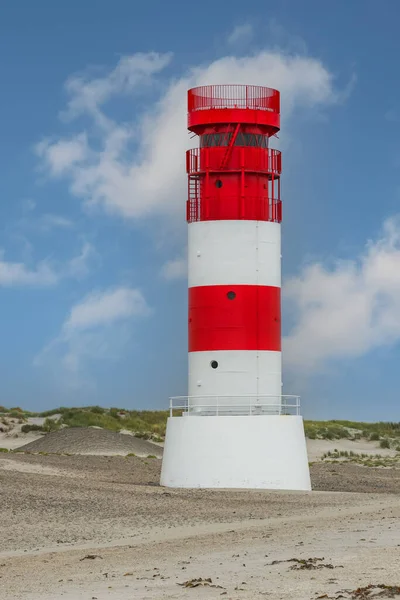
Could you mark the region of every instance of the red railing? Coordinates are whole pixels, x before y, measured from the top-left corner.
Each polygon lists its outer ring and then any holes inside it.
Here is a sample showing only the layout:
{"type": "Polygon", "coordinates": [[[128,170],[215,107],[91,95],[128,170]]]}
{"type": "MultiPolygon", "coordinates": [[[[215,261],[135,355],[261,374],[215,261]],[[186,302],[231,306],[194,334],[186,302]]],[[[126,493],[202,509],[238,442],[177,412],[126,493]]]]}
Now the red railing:
{"type": "Polygon", "coordinates": [[[268,87],[244,85],[210,85],[193,88],[188,91],[188,113],[199,110],[232,108],[261,110],[273,112],[279,114],[280,110],[280,95],[278,91],[268,87]]]}
{"type": "Polygon", "coordinates": [[[218,197],[201,198],[198,190],[187,200],[187,219],[188,223],[199,221],[216,220],[254,220],[275,222],[280,223],[282,219],[282,203],[280,199],[261,196],[249,196],[242,198],[238,196],[224,197],[223,202],[218,197]]]}
{"type": "Polygon", "coordinates": [[[267,173],[277,176],[281,175],[281,152],[277,150],[254,147],[244,147],[234,146],[231,150],[228,163],[221,169],[222,162],[226,151],[226,147],[220,146],[221,147],[203,148],[197,148],[186,151],[186,168],[189,175],[201,174],[207,171],[211,172],[216,171],[239,171],[267,173]]]}

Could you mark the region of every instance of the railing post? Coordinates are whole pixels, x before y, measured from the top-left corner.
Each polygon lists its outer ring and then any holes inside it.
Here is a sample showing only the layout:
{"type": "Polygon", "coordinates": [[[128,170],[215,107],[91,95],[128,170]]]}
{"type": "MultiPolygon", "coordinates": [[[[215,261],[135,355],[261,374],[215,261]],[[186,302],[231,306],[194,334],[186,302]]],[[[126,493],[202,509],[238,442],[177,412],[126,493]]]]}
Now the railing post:
{"type": "Polygon", "coordinates": [[[169,400],[170,416],[171,417],[173,416],[172,403],[172,399],[170,396],[169,400]]]}

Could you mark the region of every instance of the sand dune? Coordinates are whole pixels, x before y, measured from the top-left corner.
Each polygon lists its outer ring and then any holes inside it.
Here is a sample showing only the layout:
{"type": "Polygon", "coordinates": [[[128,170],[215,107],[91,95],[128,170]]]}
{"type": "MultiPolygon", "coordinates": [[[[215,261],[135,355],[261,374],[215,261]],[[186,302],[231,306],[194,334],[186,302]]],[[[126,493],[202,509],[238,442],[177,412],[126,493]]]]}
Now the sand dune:
{"type": "Polygon", "coordinates": [[[18,448],[19,450],[32,452],[61,453],[91,455],[125,455],[132,453],[138,456],[144,456],[153,455],[159,458],[162,456],[162,447],[146,440],[137,438],[132,435],[113,432],[108,430],[93,428],[66,428],[53,432],[49,433],[39,439],[23,445],[18,448]]]}

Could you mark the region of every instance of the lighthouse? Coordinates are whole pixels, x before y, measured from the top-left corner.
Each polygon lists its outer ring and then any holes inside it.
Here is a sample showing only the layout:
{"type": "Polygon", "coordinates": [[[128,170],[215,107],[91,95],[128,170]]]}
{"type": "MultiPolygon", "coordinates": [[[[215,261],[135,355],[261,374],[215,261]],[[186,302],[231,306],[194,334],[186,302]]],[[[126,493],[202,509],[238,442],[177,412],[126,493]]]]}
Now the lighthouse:
{"type": "Polygon", "coordinates": [[[281,231],[282,211],[281,188],[281,151],[271,148],[270,142],[280,129],[280,93],[268,87],[240,85],[214,85],[194,88],[188,91],[188,129],[197,137],[198,147],[187,151],[188,198],[186,204],[186,217],[188,225],[188,396],[170,399],[170,416],[168,420],[160,485],[171,487],[210,488],[253,488],[307,490],[311,489],[303,423],[299,396],[282,396],[281,315],[281,231]]]}

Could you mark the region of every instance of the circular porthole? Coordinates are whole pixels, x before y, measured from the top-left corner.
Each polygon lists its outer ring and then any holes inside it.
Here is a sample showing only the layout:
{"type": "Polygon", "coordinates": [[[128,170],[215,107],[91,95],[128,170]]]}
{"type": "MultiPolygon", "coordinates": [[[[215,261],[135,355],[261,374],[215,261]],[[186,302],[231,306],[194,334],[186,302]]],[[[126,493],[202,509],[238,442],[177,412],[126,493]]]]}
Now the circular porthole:
{"type": "Polygon", "coordinates": [[[218,368],[218,362],[216,360],[212,360],[210,364],[211,368],[215,369],[218,368]]]}
{"type": "Polygon", "coordinates": [[[217,188],[221,188],[223,184],[223,182],[219,179],[215,181],[215,185],[217,188]]]}
{"type": "Polygon", "coordinates": [[[236,293],[233,291],[229,291],[227,294],[227,298],[230,300],[232,300],[236,298],[236,293]]]}

